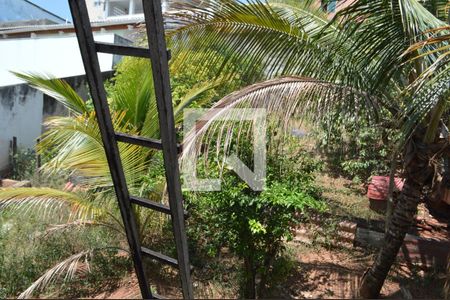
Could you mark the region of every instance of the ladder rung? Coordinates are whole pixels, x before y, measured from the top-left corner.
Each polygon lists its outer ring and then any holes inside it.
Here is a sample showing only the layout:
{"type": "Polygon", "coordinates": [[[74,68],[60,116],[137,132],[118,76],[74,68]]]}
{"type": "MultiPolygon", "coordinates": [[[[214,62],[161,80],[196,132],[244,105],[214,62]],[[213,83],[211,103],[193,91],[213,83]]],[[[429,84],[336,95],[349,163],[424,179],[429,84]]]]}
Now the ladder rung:
{"type": "Polygon", "coordinates": [[[178,267],[178,262],[177,260],[173,258],[160,253],[149,249],[144,247],[141,247],[141,251],[143,254],[148,256],[163,263],[165,263],[175,267],[178,267]]]}
{"type": "Polygon", "coordinates": [[[95,45],[96,51],[99,52],[120,55],[137,57],[150,58],[150,50],[145,48],[127,46],[112,44],[113,43],[96,42],[95,45]]]}
{"type": "Polygon", "coordinates": [[[134,204],[135,204],[152,209],[156,211],[163,212],[161,213],[171,214],[170,207],[161,203],[156,202],[151,200],[133,196],[130,196],[130,201],[134,204]]]}
{"type": "MultiPolygon", "coordinates": [[[[171,214],[170,207],[166,205],[147,199],[134,196],[130,196],[130,202],[134,204],[149,208],[159,212],[165,213],[170,215],[171,214]]],[[[184,211],[184,215],[186,219],[188,217],[188,213],[185,209],[184,211]]]]}
{"type": "MultiPolygon", "coordinates": [[[[117,132],[115,134],[116,139],[121,142],[133,144],[150,148],[160,150],[162,150],[162,144],[161,140],[143,137],[117,132]]],[[[178,144],[177,145],[177,153],[181,153],[182,149],[182,145],[178,144]]]]}
{"type": "Polygon", "coordinates": [[[115,135],[116,139],[121,142],[133,144],[137,145],[151,148],[155,149],[162,150],[162,143],[160,140],[142,137],[139,136],[122,133],[117,133],[116,131],[115,135]]]}

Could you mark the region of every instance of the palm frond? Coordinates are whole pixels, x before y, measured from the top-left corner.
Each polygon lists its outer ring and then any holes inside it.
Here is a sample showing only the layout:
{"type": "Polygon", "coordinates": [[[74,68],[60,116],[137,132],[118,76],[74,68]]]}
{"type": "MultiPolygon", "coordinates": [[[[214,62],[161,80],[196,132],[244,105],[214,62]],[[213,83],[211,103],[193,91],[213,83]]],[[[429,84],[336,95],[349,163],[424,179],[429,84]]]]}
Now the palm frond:
{"type": "Polygon", "coordinates": [[[60,79],[56,79],[50,76],[41,74],[23,73],[19,73],[13,72],[14,75],[46,94],[56,99],[72,112],[76,114],[81,114],[90,112],[84,101],[74,90],[66,81],[60,79]]]}
{"type": "Polygon", "coordinates": [[[405,89],[405,93],[410,94],[412,101],[406,103],[402,118],[406,119],[402,131],[404,138],[409,137],[419,124],[427,124],[431,127],[427,128],[426,138],[432,141],[436,135],[437,125],[442,117],[448,115],[449,106],[450,76],[450,26],[442,26],[424,32],[420,37],[422,40],[412,45],[405,51],[404,56],[408,56],[410,61],[414,62],[427,59],[433,62],[405,89]]]}
{"type": "Polygon", "coordinates": [[[77,271],[81,273],[85,273],[89,271],[90,267],[89,262],[89,258],[93,253],[93,250],[85,251],[73,255],[58,264],[52,268],[48,270],[40,277],[29,287],[17,297],[20,299],[30,298],[37,290],[43,289],[56,281],[60,277],[65,274],[65,279],[70,280],[76,275],[77,271]]]}
{"type": "Polygon", "coordinates": [[[285,74],[295,74],[325,79],[321,75],[336,79],[338,70],[349,70],[351,66],[349,61],[342,59],[339,63],[339,69],[331,59],[341,52],[332,47],[336,34],[336,28],[326,26],[327,21],[311,11],[299,6],[294,9],[275,7],[263,2],[253,1],[248,2],[212,0],[201,6],[184,4],[180,7],[192,13],[174,16],[186,20],[186,25],[171,32],[169,36],[176,59],[173,63],[181,67],[202,57],[203,67],[222,65],[223,73],[233,74],[233,66],[240,66],[240,74],[244,74],[250,78],[259,78],[261,70],[263,78],[271,78],[285,74]],[[214,54],[218,49],[224,55],[218,56],[214,54]]]}
{"type": "MultiPolygon", "coordinates": [[[[174,115],[177,123],[182,122],[182,114],[183,110],[189,106],[206,92],[224,83],[225,80],[222,78],[217,78],[217,79],[204,82],[198,84],[189,89],[189,90],[179,101],[174,108],[174,115]]],[[[203,103],[197,103],[197,105],[201,105],[203,103]]]]}
{"type": "MultiPolygon", "coordinates": [[[[202,117],[202,121],[186,137],[183,146],[183,160],[194,151],[197,156],[200,151],[208,152],[212,137],[216,138],[216,147],[227,147],[233,140],[233,129],[243,123],[217,122],[226,115],[233,114],[232,108],[264,108],[277,127],[286,134],[289,128],[289,120],[293,118],[310,120],[312,124],[329,116],[331,111],[338,105],[344,115],[350,118],[366,117],[373,121],[377,120],[378,102],[376,98],[348,87],[331,83],[308,78],[290,76],[275,79],[252,85],[225,97],[219,101],[202,117]]],[[[239,120],[239,115],[232,119],[239,120]]]]}
{"type": "Polygon", "coordinates": [[[412,90],[412,100],[406,105],[402,116],[405,121],[403,125],[402,132],[403,139],[409,138],[419,124],[428,123],[425,119],[430,117],[434,109],[441,103],[441,112],[438,113],[439,117],[448,115],[448,112],[450,108],[450,65],[446,62],[446,66],[438,72],[433,72],[433,75],[424,80],[420,78],[411,84],[410,90],[412,90]]]}
{"type": "Polygon", "coordinates": [[[71,230],[79,228],[92,227],[98,226],[107,228],[119,233],[123,235],[125,234],[122,228],[118,228],[113,225],[113,224],[92,220],[87,220],[79,219],[72,222],[68,222],[63,224],[53,224],[48,227],[44,232],[41,232],[36,235],[39,237],[44,237],[51,234],[58,232],[67,230],[71,230]]]}
{"type": "MultiPolygon", "coordinates": [[[[355,68],[361,72],[365,72],[368,82],[371,82],[372,89],[385,87],[392,77],[405,76],[403,68],[398,68],[401,62],[402,55],[407,48],[418,41],[419,35],[432,29],[443,25],[443,23],[426,10],[417,0],[359,0],[354,2],[349,7],[337,13],[333,21],[341,27],[340,42],[336,43],[337,48],[347,44],[352,53],[352,62],[356,64],[355,68]]],[[[429,65],[433,61],[424,61],[429,65]]]]}
{"type": "MultiPolygon", "coordinates": [[[[57,173],[61,170],[65,170],[76,173],[76,175],[81,176],[82,182],[88,185],[108,188],[112,187],[110,175],[96,118],[95,113],[91,113],[72,117],[55,117],[48,119],[45,123],[48,129],[42,136],[41,141],[38,145],[38,151],[44,151],[47,149],[58,149],[57,153],[50,161],[43,165],[42,169],[46,172],[52,174],[57,173]]],[[[149,150],[135,145],[120,143],[119,148],[125,173],[127,180],[131,187],[137,184],[139,176],[146,170],[145,155],[149,150]]],[[[113,113],[112,117],[115,129],[120,132],[125,132],[136,135],[136,131],[126,123],[124,124],[123,119],[126,113],[113,113]]]]}
{"type": "Polygon", "coordinates": [[[114,85],[110,88],[109,93],[111,109],[116,112],[125,112],[125,116],[122,120],[123,124],[132,124],[137,131],[141,130],[147,116],[147,112],[152,109],[150,108],[156,105],[155,100],[152,76],[150,61],[144,59],[127,57],[119,64],[114,79],[114,85]]]}
{"type": "Polygon", "coordinates": [[[48,188],[4,188],[0,190],[0,212],[6,209],[14,213],[26,213],[31,212],[36,213],[44,219],[56,217],[61,220],[66,217],[69,221],[74,219],[81,220],[92,220],[97,216],[105,214],[104,207],[99,203],[91,202],[80,194],[48,188]]]}
{"type": "Polygon", "coordinates": [[[89,273],[91,268],[90,264],[93,257],[96,253],[107,250],[125,251],[119,248],[97,248],[81,252],[73,255],[64,260],[45,272],[42,276],[37,279],[34,283],[18,296],[19,299],[24,299],[32,297],[34,293],[44,289],[50,285],[56,283],[59,279],[63,278],[64,281],[69,281],[78,276],[84,274],[89,273]]]}
{"type": "Polygon", "coordinates": [[[405,51],[404,56],[409,57],[409,60],[413,62],[426,58],[432,62],[408,88],[409,92],[417,90],[427,82],[431,78],[435,76],[443,76],[438,74],[448,72],[447,68],[450,62],[450,26],[445,26],[430,30],[421,35],[422,40],[412,45],[405,51]]]}

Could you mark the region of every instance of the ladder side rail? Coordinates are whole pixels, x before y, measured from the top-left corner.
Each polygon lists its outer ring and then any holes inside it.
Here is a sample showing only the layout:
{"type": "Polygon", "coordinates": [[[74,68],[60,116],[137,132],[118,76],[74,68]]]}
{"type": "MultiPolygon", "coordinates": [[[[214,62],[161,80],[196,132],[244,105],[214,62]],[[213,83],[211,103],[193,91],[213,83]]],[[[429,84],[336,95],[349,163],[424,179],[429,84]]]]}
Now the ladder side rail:
{"type": "Polygon", "coordinates": [[[95,45],[85,0],[69,0],[70,7],[81,54],[91,94],[104,147],[120,210],[124,224],[125,230],[142,296],[144,299],[153,298],[146,276],[143,266],[141,248],[138,236],[135,217],[130,204],[128,191],[117,144],[109,109],[95,45]]]}
{"type": "Polygon", "coordinates": [[[179,272],[184,299],[194,299],[190,270],[188,247],[185,228],[180,176],[175,126],[170,83],[168,60],[168,51],[166,45],[162,12],[161,0],[142,0],[146,26],[151,63],[152,67],[155,92],[159,117],[160,132],[163,148],[163,154],[169,199],[169,203],[171,210],[173,228],[179,266],[179,272]]]}

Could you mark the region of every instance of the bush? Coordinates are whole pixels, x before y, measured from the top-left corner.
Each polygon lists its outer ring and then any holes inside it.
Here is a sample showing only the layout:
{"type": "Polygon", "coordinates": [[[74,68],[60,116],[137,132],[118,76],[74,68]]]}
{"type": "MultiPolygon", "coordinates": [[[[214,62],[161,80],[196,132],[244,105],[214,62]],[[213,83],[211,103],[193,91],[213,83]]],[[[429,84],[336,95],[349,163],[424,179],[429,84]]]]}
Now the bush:
{"type": "Polygon", "coordinates": [[[11,152],[10,157],[11,163],[13,167],[12,172],[12,179],[17,180],[30,180],[33,176],[37,168],[36,163],[36,153],[34,150],[22,148],[19,148],[16,154],[12,154],[11,152]]]}
{"type": "MultiPolygon", "coordinates": [[[[83,227],[75,229],[63,230],[47,234],[43,234],[48,227],[31,213],[26,216],[15,215],[8,217],[4,211],[0,217],[0,298],[12,298],[16,297],[27,288],[47,270],[68,257],[72,255],[92,248],[106,246],[116,239],[109,233],[102,228],[95,228],[83,227]]],[[[97,286],[106,279],[117,279],[116,272],[112,272],[118,265],[114,256],[104,256],[102,257],[94,257],[91,272],[84,283],[85,288],[91,288],[97,286]]],[[[88,296],[79,285],[71,290],[64,285],[53,285],[53,295],[67,295],[71,297],[88,296]]]]}
{"type": "Polygon", "coordinates": [[[378,127],[370,126],[366,121],[340,116],[338,112],[331,116],[332,122],[325,121],[321,123],[316,133],[318,148],[327,159],[331,170],[352,180],[357,183],[364,182],[372,175],[387,175],[389,172],[389,147],[390,141],[388,137],[390,130],[385,127],[378,127]]]}
{"type": "Polygon", "coordinates": [[[188,210],[192,213],[189,227],[191,239],[198,241],[197,250],[203,253],[204,257],[215,256],[222,247],[227,247],[234,253],[243,260],[243,296],[247,298],[254,298],[257,292],[260,297],[264,296],[274,265],[285,249],[283,241],[292,239],[291,230],[300,219],[306,217],[310,210],[324,211],[325,205],[320,199],[320,191],[313,185],[315,171],[319,168],[320,164],[310,158],[307,153],[301,151],[294,155],[282,156],[278,159],[268,160],[268,173],[265,190],[261,192],[256,192],[250,189],[248,185],[230,171],[226,171],[222,179],[222,190],[218,192],[207,192],[195,195],[191,194],[187,197],[188,210]]]}

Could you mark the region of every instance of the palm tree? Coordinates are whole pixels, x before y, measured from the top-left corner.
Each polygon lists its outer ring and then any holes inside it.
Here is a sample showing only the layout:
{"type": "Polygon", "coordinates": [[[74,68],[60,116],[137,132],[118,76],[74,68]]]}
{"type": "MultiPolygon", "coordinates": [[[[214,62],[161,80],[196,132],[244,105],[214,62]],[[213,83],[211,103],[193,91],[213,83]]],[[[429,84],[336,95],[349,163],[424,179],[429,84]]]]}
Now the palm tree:
{"type": "MultiPolygon", "coordinates": [[[[448,155],[450,142],[439,135],[444,126],[443,120],[448,119],[450,71],[448,57],[443,54],[449,49],[448,42],[438,47],[436,43],[416,44],[435,35],[448,36],[448,28],[438,32],[434,31],[444,25],[415,0],[359,0],[340,12],[330,23],[320,10],[311,8],[309,1],[298,3],[287,1],[272,3],[211,0],[201,5],[186,4],[179,6],[192,12],[177,17],[184,19],[184,26],[175,30],[170,36],[176,58],[178,51],[184,51],[176,62],[183,66],[199,55],[198,51],[214,51],[226,45],[230,49],[222,60],[204,58],[206,65],[221,64],[226,73],[234,71],[230,64],[245,66],[242,74],[251,78],[256,65],[264,70],[263,78],[269,81],[257,83],[227,96],[215,104],[212,108],[223,108],[220,112],[210,113],[211,120],[202,125],[197,135],[209,138],[207,132],[215,116],[227,113],[232,107],[262,107],[275,115],[285,130],[291,117],[308,119],[312,122],[329,118],[329,112],[336,110],[357,122],[357,118],[364,116],[374,123],[384,119],[395,120],[397,124],[394,128],[401,136],[393,144],[394,151],[402,154],[405,183],[401,196],[388,224],[384,243],[373,265],[364,276],[360,290],[361,297],[376,298],[413,220],[418,204],[424,194],[424,188],[432,183],[435,162],[448,155]]],[[[185,151],[201,149],[195,144],[190,142],[184,146],[185,151]]]]}
{"type": "MultiPolygon", "coordinates": [[[[76,186],[58,187],[8,188],[0,189],[0,213],[5,210],[15,213],[37,212],[42,219],[57,224],[50,227],[47,233],[79,227],[87,228],[101,226],[117,234],[118,240],[112,242],[116,247],[87,249],[71,256],[49,269],[18,297],[25,298],[32,296],[33,292],[44,288],[63,275],[66,281],[79,273],[89,271],[89,260],[97,253],[121,251],[127,253],[125,236],[99,131],[94,110],[90,102],[86,102],[64,81],[43,75],[16,73],[17,76],[32,86],[53,97],[67,108],[68,116],[49,117],[44,124],[46,128],[37,146],[37,150],[45,155],[47,151],[52,152],[49,159],[40,170],[40,175],[48,177],[59,176],[69,177],[76,181],[76,186]]],[[[156,138],[160,135],[153,85],[149,62],[141,59],[127,59],[119,65],[113,84],[109,88],[109,100],[112,113],[113,125],[116,131],[156,138]]],[[[128,186],[131,193],[157,201],[166,201],[164,191],[165,185],[162,158],[156,151],[130,144],[120,143],[119,149],[128,186]]],[[[211,98],[210,92],[220,84],[221,79],[207,80],[192,86],[176,98],[174,102],[176,122],[181,123],[182,109],[194,102],[198,105],[211,98]]],[[[141,240],[145,244],[163,230],[165,217],[150,210],[134,206],[141,240]]]]}

